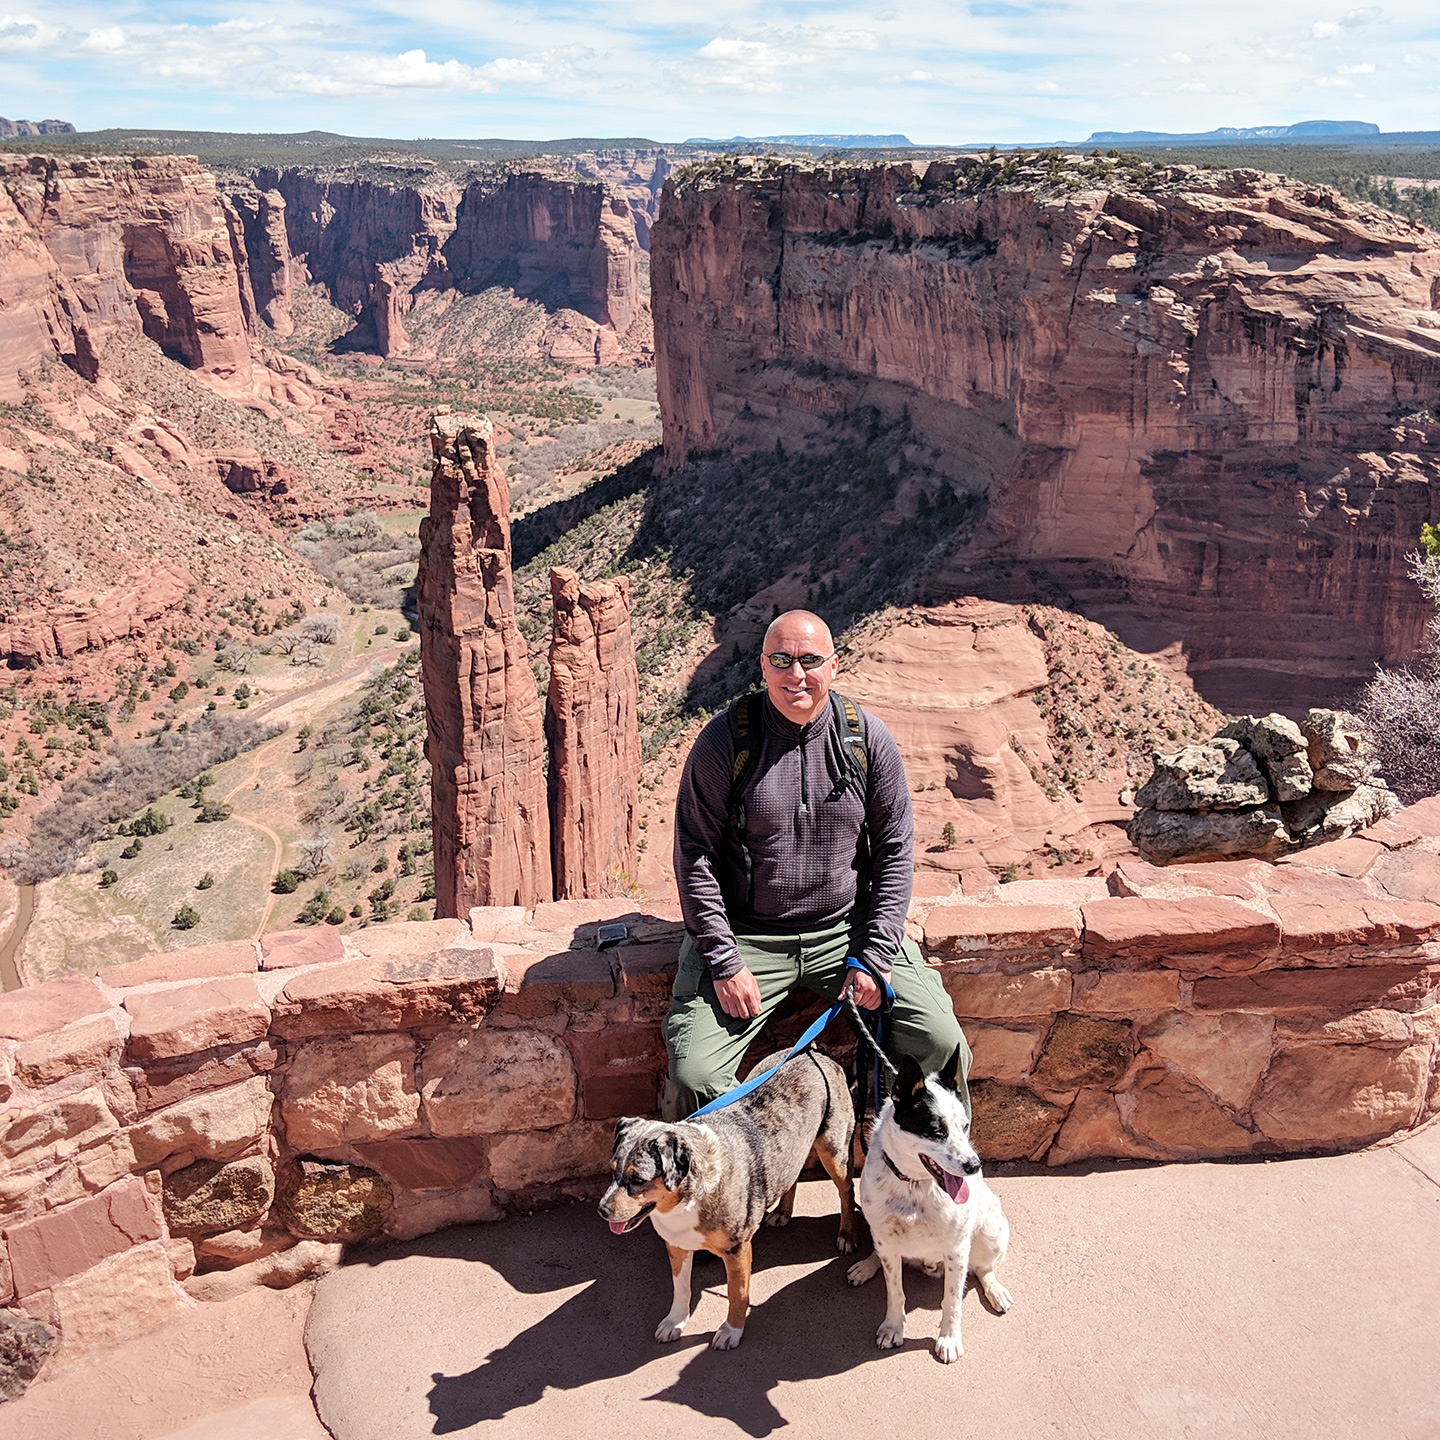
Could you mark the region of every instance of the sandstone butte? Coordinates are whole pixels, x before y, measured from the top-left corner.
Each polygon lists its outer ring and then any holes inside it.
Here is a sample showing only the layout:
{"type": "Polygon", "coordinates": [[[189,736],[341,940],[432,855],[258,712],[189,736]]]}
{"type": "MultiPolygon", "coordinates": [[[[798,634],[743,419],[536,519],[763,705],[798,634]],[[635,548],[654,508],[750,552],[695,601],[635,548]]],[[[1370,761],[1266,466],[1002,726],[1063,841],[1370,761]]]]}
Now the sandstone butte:
{"type": "Polygon", "coordinates": [[[630,624],[629,582],[626,576],[584,585],[572,569],[557,566],[550,571],[553,617],[545,723],[550,750],[549,785],[555,899],[597,898],[636,882],[638,833],[638,794],[641,760],[638,714],[639,679],[630,624]]]}
{"type": "Polygon", "coordinates": [[[1440,429],[1430,412],[1440,379],[1440,236],[1387,212],[1260,172],[1081,160],[1007,179],[997,161],[961,160],[851,168],[746,159],[711,162],[667,183],[653,237],[652,276],[658,382],[668,467],[717,446],[757,450],[823,439],[835,417],[868,405],[913,427],[913,444],[958,492],[986,497],[980,533],[933,577],[932,599],[977,592],[987,556],[1029,561],[1068,588],[1086,612],[1147,653],[1180,641],[1200,689],[1225,709],[1254,708],[1256,684],[1336,690],[1415,653],[1429,612],[1404,563],[1422,522],[1440,519],[1440,429]]]}
{"type": "Polygon", "coordinates": [[[511,559],[508,485],[495,454],[490,420],[437,414],[430,429],[434,461],[429,514],[421,524],[417,600],[427,724],[426,752],[431,768],[436,907],[438,916],[464,915],[473,905],[530,905],[553,898],[546,785],[544,723],[536,685],[516,615],[511,559]]]}
{"type": "MultiPolygon", "coordinates": [[[[617,1116],[654,1113],[666,1055],[661,1033],[683,928],[678,910],[621,898],[473,908],[467,918],[399,924],[347,933],[305,931],[155,956],[0,996],[0,1320],[30,1316],[29,1355],[69,1366],[194,1304],[227,1298],[253,1285],[284,1286],[338,1263],[344,1248],[599,1194],[617,1116]],[[621,918],[630,933],[619,947],[598,948],[599,924],[621,918]]],[[[1126,858],[1104,878],[1024,882],[914,900],[909,920],[972,1042],[976,1144],[985,1160],[1031,1159],[1062,1166],[1103,1156],[1173,1160],[1346,1151],[1413,1127],[1440,1111],[1440,799],[1427,800],[1351,838],[1283,859],[1157,868],[1126,858]]],[[[809,1017],[801,1012],[758,1037],[754,1055],[794,1037],[809,1017]]]]}
{"type": "Polygon", "coordinates": [[[270,325],[283,335],[293,330],[292,293],[302,278],[326,284],[336,305],[358,316],[382,356],[405,355],[412,347],[404,320],[421,296],[434,300],[505,283],[522,296],[542,294],[559,311],[546,330],[542,346],[560,361],[612,363],[620,354],[618,341],[644,307],[640,276],[640,248],[630,204],[601,181],[519,170],[462,184],[441,170],[417,183],[391,183],[302,167],[260,168],[225,180],[225,191],[241,220],[257,306],[270,325]]]}

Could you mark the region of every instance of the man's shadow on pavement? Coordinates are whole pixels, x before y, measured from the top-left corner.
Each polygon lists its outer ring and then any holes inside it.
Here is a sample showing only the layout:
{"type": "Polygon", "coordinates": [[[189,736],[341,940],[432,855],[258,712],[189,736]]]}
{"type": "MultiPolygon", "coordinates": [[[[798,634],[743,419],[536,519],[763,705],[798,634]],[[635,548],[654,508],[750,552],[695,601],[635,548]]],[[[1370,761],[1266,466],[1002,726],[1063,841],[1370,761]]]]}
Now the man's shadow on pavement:
{"type": "MultiPolygon", "coordinates": [[[[704,1325],[668,1347],[654,1340],[654,1328],[669,1306],[671,1284],[664,1251],[648,1224],[630,1236],[614,1237],[594,1218],[595,1232],[588,1232],[577,1206],[450,1234],[467,1238],[455,1252],[495,1269],[514,1290],[532,1294],[564,1289],[589,1278],[587,1286],[462,1375],[433,1374],[429,1400],[436,1435],[460,1432],[540,1402],[547,1389],[569,1390],[638,1371],[672,1349],[693,1353],[678,1379],[646,1399],[668,1401],[731,1422],[751,1436],[764,1437],[789,1423],[768,1398],[777,1384],[844,1374],[880,1357],[873,1338],[884,1309],[883,1288],[877,1280],[856,1292],[845,1281],[845,1271],[855,1257],[838,1257],[834,1248],[837,1216],[797,1216],[782,1230],[762,1229],[756,1240],[756,1276],[775,1265],[818,1265],[751,1309],[740,1349],[722,1353],[708,1349],[717,1307],[710,1300],[704,1325]]],[[[937,1309],[942,1282],[907,1269],[907,1294],[911,1307],[937,1309]]],[[[697,1308],[702,1288],[724,1294],[725,1278],[721,1263],[697,1261],[694,1283],[697,1308]]],[[[441,1234],[415,1244],[433,1253],[441,1234]]],[[[916,1338],[906,1348],[931,1343],[916,1338]]]]}

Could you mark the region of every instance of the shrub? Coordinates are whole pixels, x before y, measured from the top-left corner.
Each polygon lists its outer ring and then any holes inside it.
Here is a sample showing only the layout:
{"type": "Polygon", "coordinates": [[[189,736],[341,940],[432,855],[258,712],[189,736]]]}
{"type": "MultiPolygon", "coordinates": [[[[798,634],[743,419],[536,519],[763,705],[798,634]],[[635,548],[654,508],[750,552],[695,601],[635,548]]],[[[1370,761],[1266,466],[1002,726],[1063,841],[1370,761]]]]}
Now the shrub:
{"type": "Polygon", "coordinates": [[[328,891],[322,888],[314,893],[297,914],[297,923],[305,925],[316,925],[327,919],[332,907],[332,901],[328,891]]]}
{"type": "Polygon", "coordinates": [[[169,691],[169,698],[175,702],[182,700],[188,695],[190,687],[186,681],[182,680],[169,691]]]}
{"type": "Polygon", "coordinates": [[[179,908],[172,919],[171,925],[175,928],[181,930],[187,930],[193,928],[199,924],[202,918],[199,912],[193,907],[187,904],[179,908]]]}
{"type": "Polygon", "coordinates": [[[128,833],[140,837],[148,837],[160,835],[170,828],[172,823],[166,816],[152,807],[147,809],[141,816],[131,823],[128,833]]]}
{"type": "Polygon", "coordinates": [[[117,871],[112,868],[105,868],[102,872],[99,883],[102,888],[108,888],[118,883],[119,876],[117,871]]]}
{"type": "Polygon", "coordinates": [[[132,839],[128,845],[120,852],[120,858],[125,859],[132,859],[137,857],[141,853],[142,847],[142,842],[138,839],[132,839]]]}
{"type": "Polygon", "coordinates": [[[211,800],[204,800],[196,817],[197,823],[216,823],[228,820],[233,815],[233,806],[223,802],[211,800]]]}
{"type": "Polygon", "coordinates": [[[337,905],[325,916],[326,924],[335,925],[343,924],[346,917],[346,912],[342,906],[337,905]]]}
{"type": "Polygon", "coordinates": [[[298,889],[302,877],[298,871],[291,868],[279,870],[272,885],[274,893],[281,894],[292,894],[298,889]]]}
{"type": "Polygon", "coordinates": [[[420,905],[413,905],[410,910],[407,917],[409,921],[424,921],[429,919],[429,913],[426,908],[420,905]]]}
{"type": "Polygon", "coordinates": [[[207,890],[215,885],[216,881],[212,873],[207,870],[196,883],[196,890],[207,890]]]}

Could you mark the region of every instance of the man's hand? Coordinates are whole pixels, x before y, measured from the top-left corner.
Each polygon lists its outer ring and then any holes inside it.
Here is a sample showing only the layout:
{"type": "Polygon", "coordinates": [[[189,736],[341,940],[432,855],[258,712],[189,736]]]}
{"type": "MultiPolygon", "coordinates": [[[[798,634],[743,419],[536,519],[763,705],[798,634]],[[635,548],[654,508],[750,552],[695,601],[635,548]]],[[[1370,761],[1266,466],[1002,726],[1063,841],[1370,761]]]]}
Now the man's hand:
{"type": "Polygon", "coordinates": [[[748,967],[743,967],[731,977],[714,981],[716,994],[725,1013],[733,1018],[749,1019],[758,1016],[761,1011],[761,997],[758,983],[748,967]]]}
{"type": "Polygon", "coordinates": [[[874,1010],[881,1005],[881,990],[874,978],[866,971],[858,969],[849,969],[847,973],[847,978],[841,993],[843,999],[847,994],[853,997],[858,1007],[867,1010],[874,1010]]]}

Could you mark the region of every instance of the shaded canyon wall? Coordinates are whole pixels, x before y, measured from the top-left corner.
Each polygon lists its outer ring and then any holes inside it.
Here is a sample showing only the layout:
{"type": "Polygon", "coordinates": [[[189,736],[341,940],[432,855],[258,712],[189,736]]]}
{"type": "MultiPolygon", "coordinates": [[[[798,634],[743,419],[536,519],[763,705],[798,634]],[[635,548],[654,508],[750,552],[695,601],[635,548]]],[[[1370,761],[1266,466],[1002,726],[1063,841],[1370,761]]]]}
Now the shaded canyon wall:
{"type": "Polygon", "coordinates": [[[1182,642],[1195,680],[1222,704],[1242,697],[1250,677],[1287,675],[1297,692],[1367,675],[1372,662],[1410,657],[1421,638],[1427,608],[1404,570],[1421,522],[1439,517],[1440,237],[1395,216],[1260,173],[1155,167],[1141,184],[1120,176],[1003,189],[979,161],[829,170],[743,161],[705,166],[666,188],[652,246],[653,303],[666,465],[720,445],[753,450],[823,435],[825,417],[871,404],[894,420],[908,414],[916,450],[958,490],[986,496],[988,516],[975,545],[934,583],[936,600],[977,587],[961,567],[995,556],[1038,564],[1137,649],[1182,642]]]}

